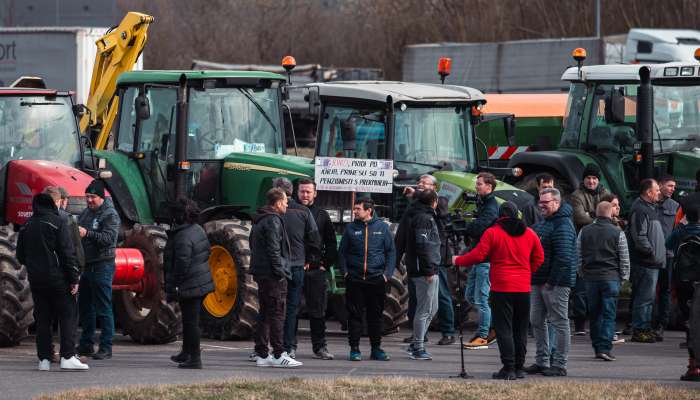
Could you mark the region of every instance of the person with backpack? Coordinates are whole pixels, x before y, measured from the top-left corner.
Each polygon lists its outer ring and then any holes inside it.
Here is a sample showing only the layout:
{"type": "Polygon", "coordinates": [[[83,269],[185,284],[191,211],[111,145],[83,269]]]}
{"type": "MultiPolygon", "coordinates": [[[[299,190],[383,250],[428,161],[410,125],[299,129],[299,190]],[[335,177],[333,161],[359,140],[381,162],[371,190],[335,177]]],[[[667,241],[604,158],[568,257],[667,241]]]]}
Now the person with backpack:
{"type": "Polygon", "coordinates": [[[698,287],[700,283],[700,240],[700,205],[694,204],[685,208],[685,216],[688,222],[686,225],[680,225],[673,230],[666,241],[666,248],[673,251],[675,256],[673,265],[674,271],[680,281],[687,282],[692,282],[695,288],[691,307],[689,311],[689,327],[686,333],[688,347],[689,361],[686,373],[681,376],[681,380],[692,381],[700,381],[700,366],[696,360],[696,349],[700,350],[700,291],[698,287]]]}

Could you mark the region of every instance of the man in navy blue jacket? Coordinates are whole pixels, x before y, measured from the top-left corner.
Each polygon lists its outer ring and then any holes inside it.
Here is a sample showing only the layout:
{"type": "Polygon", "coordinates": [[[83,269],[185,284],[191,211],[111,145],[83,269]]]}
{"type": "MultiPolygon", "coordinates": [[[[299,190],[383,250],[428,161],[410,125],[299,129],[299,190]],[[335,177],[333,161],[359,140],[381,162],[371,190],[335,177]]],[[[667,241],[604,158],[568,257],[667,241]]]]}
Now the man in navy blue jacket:
{"type": "Polygon", "coordinates": [[[350,350],[349,360],[354,361],[361,361],[361,354],[359,344],[363,326],[363,313],[366,318],[371,347],[371,359],[385,361],[391,358],[381,349],[382,319],[385,297],[385,288],[389,278],[393,275],[396,261],[396,252],[393,239],[388,225],[374,215],[374,202],[369,198],[356,199],[353,207],[354,221],[346,226],[339,248],[338,265],[346,280],[346,304],[348,312],[348,330],[350,350]]]}

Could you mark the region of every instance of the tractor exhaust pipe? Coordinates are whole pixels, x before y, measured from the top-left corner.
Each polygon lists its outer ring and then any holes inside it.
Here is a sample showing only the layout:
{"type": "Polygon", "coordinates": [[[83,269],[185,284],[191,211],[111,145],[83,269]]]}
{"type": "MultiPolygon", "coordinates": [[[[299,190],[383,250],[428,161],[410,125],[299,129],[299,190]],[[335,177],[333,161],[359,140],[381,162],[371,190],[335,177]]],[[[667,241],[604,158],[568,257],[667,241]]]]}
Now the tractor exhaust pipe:
{"type": "Polygon", "coordinates": [[[176,131],[175,154],[175,196],[174,201],[186,197],[186,179],[190,169],[190,164],[187,160],[187,127],[188,123],[187,110],[187,78],[185,74],[181,74],[179,81],[179,86],[177,92],[177,110],[176,131]]]}
{"type": "Polygon", "coordinates": [[[653,166],[654,162],[653,155],[653,96],[652,87],[650,81],[650,68],[645,66],[639,69],[640,84],[637,96],[637,132],[638,136],[641,140],[641,146],[640,150],[641,156],[641,170],[640,179],[647,179],[653,177],[653,166]]]}

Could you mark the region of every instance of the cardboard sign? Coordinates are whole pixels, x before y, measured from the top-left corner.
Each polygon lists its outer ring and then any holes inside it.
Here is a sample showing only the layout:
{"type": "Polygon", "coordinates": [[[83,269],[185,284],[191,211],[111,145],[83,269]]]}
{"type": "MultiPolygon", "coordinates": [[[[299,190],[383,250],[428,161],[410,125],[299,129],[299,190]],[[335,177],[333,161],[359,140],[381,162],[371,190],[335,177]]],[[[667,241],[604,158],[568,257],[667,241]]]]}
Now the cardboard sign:
{"type": "Polygon", "coordinates": [[[376,160],[326,157],[317,157],[315,163],[315,180],[318,190],[333,191],[348,191],[378,193],[391,193],[393,186],[393,160],[376,160]]]}

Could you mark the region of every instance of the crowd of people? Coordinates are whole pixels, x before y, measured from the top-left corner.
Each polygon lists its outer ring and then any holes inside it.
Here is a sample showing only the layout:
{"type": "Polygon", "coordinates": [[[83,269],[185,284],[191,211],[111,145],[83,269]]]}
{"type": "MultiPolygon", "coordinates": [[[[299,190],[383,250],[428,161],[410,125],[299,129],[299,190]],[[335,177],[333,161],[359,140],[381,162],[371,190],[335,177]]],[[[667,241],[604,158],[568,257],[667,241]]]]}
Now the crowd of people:
{"type": "MultiPolygon", "coordinates": [[[[620,217],[620,198],[604,189],[600,169],[590,164],[583,171],[581,186],[565,200],[552,174],[539,174],[530,207],[496,200],[496,178],[487,171],[476,177],[476,214],[464,231],[467,247],[457,255],[448,239],[449,216],[446,199],[438,195],[436,178],[426,174],[403,192],[410,201],[394,236],[388,224],[376,214],[374,201],[363,196],[353,200],[353,221],[346,225],[339,244],[329,214],[316,205],[317,189],[312,179],[299,179],[296,189],[287,178],[276,178],[266,196],[266,204],[255,213],[250,238],[250,271],[258,285],[259,313],[254,335],[255,349],[248,359],[260,367],[302,367],[297,355],[298,314],[303,295],[309,317],[313,358],[334,360],[326,342],[327,270],[335,264],[345,282],[349,361],[362,361],[361,338],[366,330],[372,360],[389,361],[391,356],[382,349],[382,319],[387,285],[402,261],[408,274],[410,336],[405,339],[407,356],[414,360],[432,360],[427,348],[429,327],[436,316],[442,336],[437,345],[455,344],[455,316],[448,276],[451,267],[468,268],[465,298],[477,314],[475,335],[463,346],[477,350],[498,342],[502,367],[492,378],[511,380],[535,373],[550,377],[566,376],[571,335],[590,335],[594,358],[614,362],[613,345],[625,341],[619,335],[627,332],[633,342],[650,343],[661,341],[671,318],[671,288],[675,286],[683,320],[690,321],[687,340],[690,362],[682,379],[700,381],[700,365],[694,360],[700,331],[700,299],[694,311],[690,304],[700,248],[700,190],[678,202],[672,198],[676,187],[672,176],[640,181],[639,196],[633,203],[626,221],[620,217]],[[625,332],[617,331],[618,299],[625,281],[631,281],[631,322],[625,332]],[[533,336],[536,350],[533,364],[526,366],[527,337],[533,336]]],[[[110,294],[120,219],[110,200],[106,200],[104,182],[95,179],[86,189],[87,207],[76,220],[64,211],[67,195],[60,188],[48,187],[34,198],[34,214],[19,233],[17,257],[27,268],[35,306],[39,370],[49,370],[54,355],[50,328],[56,319],[61,330],[60,368],[86,371],[88,356],[96,360],[110,359],[114,326],[110,294]],[[95,322],[102,326],[98,349],[95,353],[95,322]],[[75,345],[78,313],[83,333],[75,345]]],[[[179,301],[183,323],[182,351],[170,358],[181,368],[202,368],[198,320],[203,298],[215,289],[207,262],[211,250],[205,231],[197,223],[199,211],[195,202],[181,198],[172,207],[174,221],[164,253],[165,287],[168,301],[179,301]]]]}

